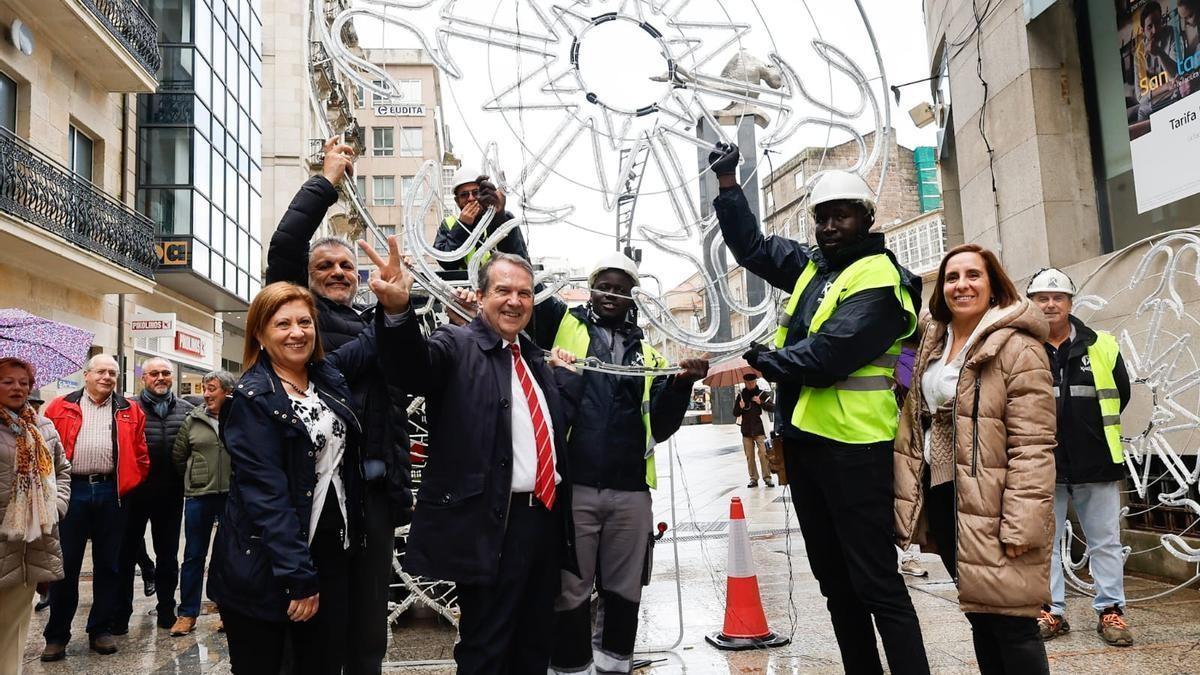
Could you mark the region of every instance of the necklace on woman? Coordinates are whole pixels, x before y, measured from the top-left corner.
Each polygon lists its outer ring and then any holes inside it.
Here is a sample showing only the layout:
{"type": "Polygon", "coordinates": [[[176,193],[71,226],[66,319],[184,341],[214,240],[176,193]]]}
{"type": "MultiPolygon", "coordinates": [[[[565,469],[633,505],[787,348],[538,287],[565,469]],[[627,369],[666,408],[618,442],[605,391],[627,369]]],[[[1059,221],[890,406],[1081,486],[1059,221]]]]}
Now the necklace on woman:
{"type": "Polygon", "coordinates": [[[280,376],[276,373],[277,377],[285,384],[291,387],[295,392],[301,396],[307,396],[307,389],[298,386],[292,382],[280,376]]]}

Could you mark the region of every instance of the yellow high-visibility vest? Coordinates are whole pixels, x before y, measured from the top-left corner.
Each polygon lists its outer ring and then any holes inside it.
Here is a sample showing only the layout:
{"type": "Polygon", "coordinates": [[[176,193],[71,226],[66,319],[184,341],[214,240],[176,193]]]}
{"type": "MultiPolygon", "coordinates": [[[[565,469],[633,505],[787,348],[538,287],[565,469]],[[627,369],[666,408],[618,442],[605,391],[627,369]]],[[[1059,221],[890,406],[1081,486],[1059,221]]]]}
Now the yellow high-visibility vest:
{"type": "MultiPolygon", "coordinates": [[[[843,301],[858,292],[878,288],[892,288],[907,317],[907,327],[887,351],[843,380],[829,387],[804,386],[791,416],[791,424],[801,430],[845,443],[864,444],[894,440],[898,424],[898,407],[891,387],[901,350],[901,342],[915,331],[917,318],[911,296],[902,284],[899,272],[887,254],[875,254],[857,260],[840,273],[825,290],[808,330],[810,334],[817,332],[843,301]]],[[[788,328],[801,296],[816,275],[816,265],[810,261],[801,274],[779,322],[775,337],[776,349],[785,346],[788,328]]]]}
{"type": "MultiPolygon", "coordinates": [[[[554,346],[572,353],[581,359],[586,357],[590,343],[590,336],[587,325],[568,311],[561,322],[554,340],[554,346]]],[[[646,482],[649,487],[657,489],[657,478],[653,448],[655,444],[651,431],[650,412],[650,394],[654,376],[646,376],[641,403],[641,415],[646,437],[645,461],[646,465],[646,482]]],[[[661,368],[667,365],[666,361],[644,338],[641,342],[644,365],[649,368],[661,368]]]]}

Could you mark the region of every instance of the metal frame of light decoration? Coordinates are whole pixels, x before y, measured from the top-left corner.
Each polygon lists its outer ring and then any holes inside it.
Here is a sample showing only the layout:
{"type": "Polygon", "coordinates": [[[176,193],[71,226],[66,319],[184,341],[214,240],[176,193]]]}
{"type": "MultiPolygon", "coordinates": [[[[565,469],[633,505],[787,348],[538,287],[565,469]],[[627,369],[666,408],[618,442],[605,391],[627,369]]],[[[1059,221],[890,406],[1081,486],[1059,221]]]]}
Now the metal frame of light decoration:
{"type": "MultiPolygon", "coordinates": [[[[639,227],[641,237],[662,252],[689,262],[701,280],[708,326],[699,330],[677,323],[661,295],[635,288],[634,299],[642,316],[668,339],[707,355],[716,363],[736,355],[775,330],[781,293],[773,289],[753,307],[738,300],[723,273],[712,274],[726,257],[715,216],[702,216],[688,189],[706,170],[686,171],[673,143],[706,153],[712,141],[697,138],[699,124],[725,142],[734,142],[712,113],[717,100],[756,107],[773,117],[753,153],[778,147],[806,127],[848,134],[860,152],[851,169],[866,178],[874,172],[879,190],[886,177],[891,118],[886,76],[875,36],[860,1],[854,2],[870,41],[878,77],[870,78],[847,54],[819,37],[808,43],[825,66],[816,82],[806,82],[779,53],[757,0],[736,3],[738,15],[758,17],[766,36],[751,35],[752,25],[733,20],[724,0],[707,0],[723,12],[726,22],[691,21],[687,14],[704,0],[512,0],[508,4],[530,8],[537,20],[534,26],[506,25],[498,15],[501,3],[493,3],[494,16],[478,19],[461,13],[462,0],[366,0],[353,6],[342,0],[312,0],[306,13],[310,74],[318,61],[324,75],[344,78],[366,91],[390,96],[399,89],[385,70],[359,56],[343,42],[344,30],[356,17],[371,18],[417,37],[435,65],[453,82],[464,75],[450,48],[451,40],[471,42],[515,55],[540,57],[543,64],[493,89],[490,99],[478,102],[482,110],[499,114],[522,145],[523,166],[507,181],[494,143],[483,144],[483,171],[497,181],[521,215],[484,238],[494,213],[490,208],[458,251],[436,251],[424,237],[424,221],[431,212],[440,223],[444,215],[441,165],[426,161],[402,198],[405,249],[414,254],[415,282],[453,311],[453,286],[439,278],[428,260],[458,260],[475,246],[488,251],[516,226],[559,224],[590,229],[571,221],[574,206],[544,203],[541,192],[551,175],[598,193],[604,209],[612,211],[629,188],[635,165],[652,163],[666,186],[662,192],[641,191],[640,197],[660,196],[668,200],[676,220],[670,228],[639,227]],[[590,31],[610,21],[631,22],[654,39],[668,65],[667,80],[657,101],[634,109],[603,101],[589,90],[580,69],[579,50],[590,31]],[[779,90],[706,72],[733,47],[741,48],[748,36],[769,48],[768,61],[783,77],[779,90]],[[516,129],[507,115],[533,111],[561,111],[561,121],[535,146],[526,145],[525,129],[516,129]],[[585,183],[564,176],[559,164],[577,142],[592,150],[596,180],[585,183]],[[741,339],[715,341],[717,318],[736,311],[759,319],[741,339]],[[834,74],[851,82],[858,99],[847,108],[831,101],[834,74]],[[855,127],[866,119],[874,131],[871,142],[855,127]],[[807,104],[818,114],[803,115],[799,106],[807,104]],[[817,96],[828,81],[829,101],[817,96]],[[617,164],[615,176],[607,167],[617,164]]],[[[636,377],[678,372],[678,368],[624,367],[592,361],[579,364],[585,369],[636,377]]],[[[351,181],[343,187],[369,238],[384,238],[351,181]]],[[[558,269],[537,275],[545,287],[538,301],[567,287],[586,287],[558,269]]],[[[680,634],[672,645],[643,649],[638,653],[669,651],[681,644],[683,629],[678,552],[674,550],[680,634]]],[[[329,127],[323,102],[310,87],[310,102],[326,138],[344,130],[329,127]]],[[[446,660],[404,663],[408,666],[447,665],[446,660]]],[[[474,278],[481,255],[475,255],[467,278],[474,278]]],[[[810,185],[819,178],[825,157],[810,175],[810,185]]],[[[675,514],[674,474],[671,470],[671,514],[675,514]]],[[[674,465],[674,442],[668,444],[668,460],[674,465]]],[[[452,86],[446,88],[457,106],[459,100],[452,86]]]]}
{"type": "MultiPolygon", "coordinates": [[[[1154,483],[1169,475],[1177,488],[1158,495],[1158,503],[1149,508],[1172,507],[1186,509],[1194,515],[1188,530],[1200,526],[1200,504],[1187,495],[1200,484],[1200,458],[1195,454],[1200,428],[1200,350],[1196,341],[1200,336],[1200,320],[1189,312],[1187,305],[1200,302],[1200,229],[1189,229],[1154,236],[1128,246],[1108,259],[1080,285],[1073,313],[1110,331],[1118,341],[1134,393],[1146,396],[1152,405],[1146,420],[1123,420],[1122,443],[1133,492],[1145,499],[1154,483]],[[1146,249],[1128,282],[1114,287],[1112,270],[1125,256],[1146,249]],[[1133,311],[1113,322],[1109,307],[1130,307],[1133,299],[1133,311]],[[1161,476],[1151,476],[1152,459],[1158,458],[1167,471],[1161,476]],[[1135,429],[1130,422],[1145,422],[1135,429]]],[[[1121,550],[1125,559],[1162,549],[1177,559],[1196,566],[1190,579],[1167,589],[1144,597],[1126,599],[1129,604],[1157,599],[1200,581],[1200,550],[1187,544],[1177,533],[1160,534],[1158,546],[1135,551],[1127,545],[1121,550]]],[[[1071,543],[1076,536],[1068,520],[1060,549],[1066,581],[1078,591],[1094,596],[1095,586],[1076,574],[1089,563],[1086,551],[1079,560],[1071,556],[1071,543]]],[[[1121,517],[1133,515],[1127,505],[1121,509],[1121,517]]]]}

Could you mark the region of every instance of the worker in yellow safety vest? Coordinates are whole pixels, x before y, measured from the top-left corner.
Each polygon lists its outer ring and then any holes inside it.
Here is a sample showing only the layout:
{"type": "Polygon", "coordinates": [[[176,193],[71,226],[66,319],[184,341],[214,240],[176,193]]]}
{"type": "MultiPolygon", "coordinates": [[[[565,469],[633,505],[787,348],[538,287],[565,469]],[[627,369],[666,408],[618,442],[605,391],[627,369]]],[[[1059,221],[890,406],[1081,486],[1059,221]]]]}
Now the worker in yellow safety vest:
{"type": "MultiPolygon", "coordinates": [[[[495,207],[495,213],[484,238],[490,235],[496,228],[512,219],[514,214],[506,211],[506,194],[494,184],[489,177],[474,167],[463,166],[455,171],[451,186],[456,206],[460,212],[456,215],[447,215],[439,225],[433,246],[440,251],[448,252],[458,250],[468,238],[489,207],[495,207]]],[[[496,245],[495,250],[520,256],[529,259],[528,249],[520,227],[516,227],[496,245]]],[[[438,261],[445,270],[466,270],[473,259],[478,253],[482,238],[461,258],[449,261],[438,261]]],[[[485,263],[491,254],[484,250],[480,264],[485,263]]]]}
{"type": "MultiPolygon", "coordinates": [[[[572,469],[572,508],[579,576],[565,571],[556,610],[551,672],[631,673],[642,585],[648,582],[652,552],[653,515],[650,489],[657,487],[655,444],[666,441],[680,427],[690,402],[693,384],[707,375],[708,362],[700,358],[681,361],[683,372],[673,375],[628,376],[585,370],[579,412],[568,435],[567,450],[572,469]],[[594,587],[599,589],[597,623],[593,630],[591,599],[594,587]]],[[[556,346],[582,359],[589,356],[609,364],[663,368],[669,363],[646,340],[637,323],[632,291],[639,283],[637,264],[627,256],[614,252],[605,256],[589,275],[590,301],[584,306],[570,308],[554,295],[535,306],[531,331],[535,342],[546,350],[556,346]]]]}
{"type": "Polygon", "coordinates": [[[892,388],[902,340],[914,333],[920,302],[920,280],[904,269],[886,247],[883,234],[870,232],[876,209],[875,194],[857,173],[828,169],[815,177],[808,192],[808,213],[815,227],[816,247],[781,236],[765,237],[736,178],[740,156],[737,146],[719,144],[708,157],[720,189],[713,206],[728,250],[748,272],[791,294],[781,313],[772,349],[756,344],[744,358],[776,387],[776,428],[782,438],[784,464],[810,564],[828,608],[846,673],[882,672],[875,634],[877,629],[892,673],[927,673],[929,668],[918,619],[896,564],[893,512],[893,445],[899,414],[892,388]]]}
{"type": "Polygon", "coordinates": [[[1046,268],[1033,275],[1025,294],[1043,311],[1051,330],[1045,346],[1054,380],[1058,420],[1055,454],[1057,477],[1054,505],[1056,527],[1051,566],[1051,605],[1043,610],[1038,627],[1043,639],[1052,639],[1071,630],[1065,615],[1065,580],[1060,548],[1069,504],[1073,504],[1087,543],[1087,557],[1096,592],[1092,604],[1098,616],[1097,633],[1102,640],[1112,646],[1131,646],[1134,640],[1123,613],[1125,598],[1123,582],[1124,556],[1121,540],[1121,493],[1127,472],[1121,435],[1121,412],[1130,400],[1130,380],[1116,340],[1110,333],[1091,329],[1071,313],[1076,288],[1069,276],[1057,268],[1046,268]]]}

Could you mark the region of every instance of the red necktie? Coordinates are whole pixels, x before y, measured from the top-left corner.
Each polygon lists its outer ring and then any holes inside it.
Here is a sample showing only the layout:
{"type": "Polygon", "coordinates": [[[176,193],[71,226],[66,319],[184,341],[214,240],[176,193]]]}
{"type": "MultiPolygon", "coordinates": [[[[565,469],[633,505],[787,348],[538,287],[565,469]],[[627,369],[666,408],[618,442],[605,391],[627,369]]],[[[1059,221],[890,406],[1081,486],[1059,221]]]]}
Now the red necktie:
{"type": "Polygon", "coordinates": [[[537,459],[537,467],[533,494],[549,509],[553,507],[555,499],[555,492],[553,452],[549,429],[538,398],[529,372],[521,357],[519,345],[514,343],[510,345],[514,361],[514,372],[519,381],[527,401],[534,428],[537,459]]]}

